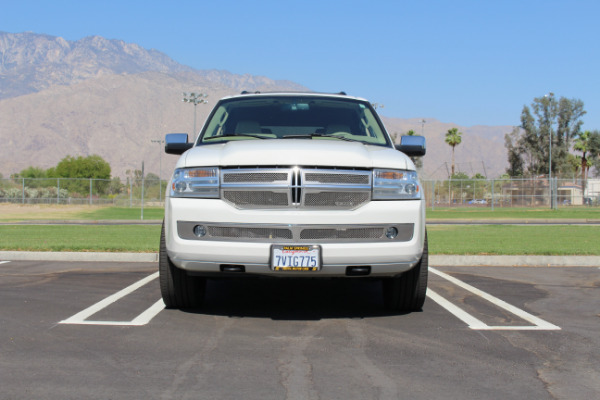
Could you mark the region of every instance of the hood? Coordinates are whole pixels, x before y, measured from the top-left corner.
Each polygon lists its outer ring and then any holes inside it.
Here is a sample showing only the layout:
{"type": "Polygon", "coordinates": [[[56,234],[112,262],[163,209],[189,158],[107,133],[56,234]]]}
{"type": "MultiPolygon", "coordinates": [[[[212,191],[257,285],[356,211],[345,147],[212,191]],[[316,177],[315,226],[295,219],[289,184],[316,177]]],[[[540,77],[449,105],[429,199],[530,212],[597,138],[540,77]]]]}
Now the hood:
{"type": "Polygon", "coordinates": [[[350,142],[326,139],[282,139],[280,140],[241,140],[218,144],[196,146],[184,153],[177,163],[177,168],[204,166],[234,167],[239,166],[312,166],[335,167],[375,168],[403,169],[414,170],[414,164],[406,155],[392,148],[372,145],[367,145],[357,142],[350,142]]]}

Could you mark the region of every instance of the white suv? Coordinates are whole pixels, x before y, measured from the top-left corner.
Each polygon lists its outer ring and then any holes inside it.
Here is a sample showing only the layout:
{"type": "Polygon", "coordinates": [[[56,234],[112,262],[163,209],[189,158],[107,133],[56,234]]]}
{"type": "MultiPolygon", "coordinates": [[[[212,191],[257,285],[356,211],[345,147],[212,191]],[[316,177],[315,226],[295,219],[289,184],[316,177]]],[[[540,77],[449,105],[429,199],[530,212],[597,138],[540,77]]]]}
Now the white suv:
{"type": "Polygon", "coordinates": [[[161,293],[166,306],[170,308],[198,307],[202,303],[207,278],[254,276],[290,277],[365,277],[381,280],[384,304],[391,309],[401,311],[420,310],[424,302],[427,285],[428,263],[424,194],[413,163],[409,157],[425,155],[425,139],[417,136],[403,136],[400,145],[395,146],[369,101],[343,94],[293,93],[243,93],[221,99],[213,109],[195,142],[189,144],[187,134],[167,134],[165,152],[180,155],[166,194],[165,218],[161,235],[159,268],[161,293]]]}

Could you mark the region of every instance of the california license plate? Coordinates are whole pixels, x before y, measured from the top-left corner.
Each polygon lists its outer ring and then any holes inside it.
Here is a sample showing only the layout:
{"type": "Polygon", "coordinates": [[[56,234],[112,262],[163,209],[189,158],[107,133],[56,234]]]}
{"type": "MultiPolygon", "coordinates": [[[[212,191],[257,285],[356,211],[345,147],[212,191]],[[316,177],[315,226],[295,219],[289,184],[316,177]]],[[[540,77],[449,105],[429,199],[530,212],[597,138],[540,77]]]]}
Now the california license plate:
{"type": "Polygon", "coordinates": [[[302,272],[319,271],[321,267],[321,250],[319,245],[273,245],[271,252],[271,268],[275,271],[298,271],[302,272]]]}

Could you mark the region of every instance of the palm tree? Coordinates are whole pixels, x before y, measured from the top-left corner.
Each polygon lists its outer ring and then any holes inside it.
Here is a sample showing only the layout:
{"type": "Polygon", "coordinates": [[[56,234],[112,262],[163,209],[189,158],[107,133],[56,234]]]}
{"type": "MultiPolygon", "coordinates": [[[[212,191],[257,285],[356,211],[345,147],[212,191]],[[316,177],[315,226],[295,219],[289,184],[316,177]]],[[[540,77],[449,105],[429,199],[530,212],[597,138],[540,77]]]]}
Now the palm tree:
{"type": "Polygon", "coordinates": [[[591,131],[585,131],[583,132],[579,132],[578,136],[574,144],[574,149],[582,152],[581,162],[582,178],[582,195],[584,198],[584,204],[585,202],[585,195],[587,172],[590,166],[588,160],[586,156],[590,149],[591,143],[591,131]]]}
{"type": "Polygon", "coordinates": [[[582,181],[585,181],[587,173],[588,165],[587,154],[590,149],[590,139],[591,131],[585,131],[579,133],[574,145],[574,149],[582,152],[581,162],[582,176],[582,181]]]}
{"type": "Polygon", "coordinates": [[[456,128],[452,128],[447,131],[445,138],[445,142],[449,144],[452,148],[452,157],[451,176],[455,175],[455,147],[461,143],[462,139],[462,133],[456,128]]]}

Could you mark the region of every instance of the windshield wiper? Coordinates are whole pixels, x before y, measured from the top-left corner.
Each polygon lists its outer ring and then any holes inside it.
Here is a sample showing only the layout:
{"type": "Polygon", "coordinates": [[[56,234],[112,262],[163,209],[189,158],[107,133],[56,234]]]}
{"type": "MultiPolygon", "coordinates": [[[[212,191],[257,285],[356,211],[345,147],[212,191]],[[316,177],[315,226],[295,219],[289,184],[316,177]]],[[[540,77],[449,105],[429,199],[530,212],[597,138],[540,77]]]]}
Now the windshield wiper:
{"type": "Polygon", "coordinates": [[[362,141],[341,136],[328,134],[318,133],[312,133],[312,134],[290,135],[283,136],[282,139],[287,139],[308,138],[321,137],[334,138],[346,141],[354,142],[358,142],[362,143],[362,141]]]}
{"type": "Polygon", "coordinates": [[[226,140],[226,138],[231,137],[250,137],[260,139],[268,139],[270,138],[266,137],[256,134],[243,134],[239,133],[241,134],[234,134],[215,136],[207,138],[203,138],[202,141],[213,140],[217,139],[226,140]]]}

